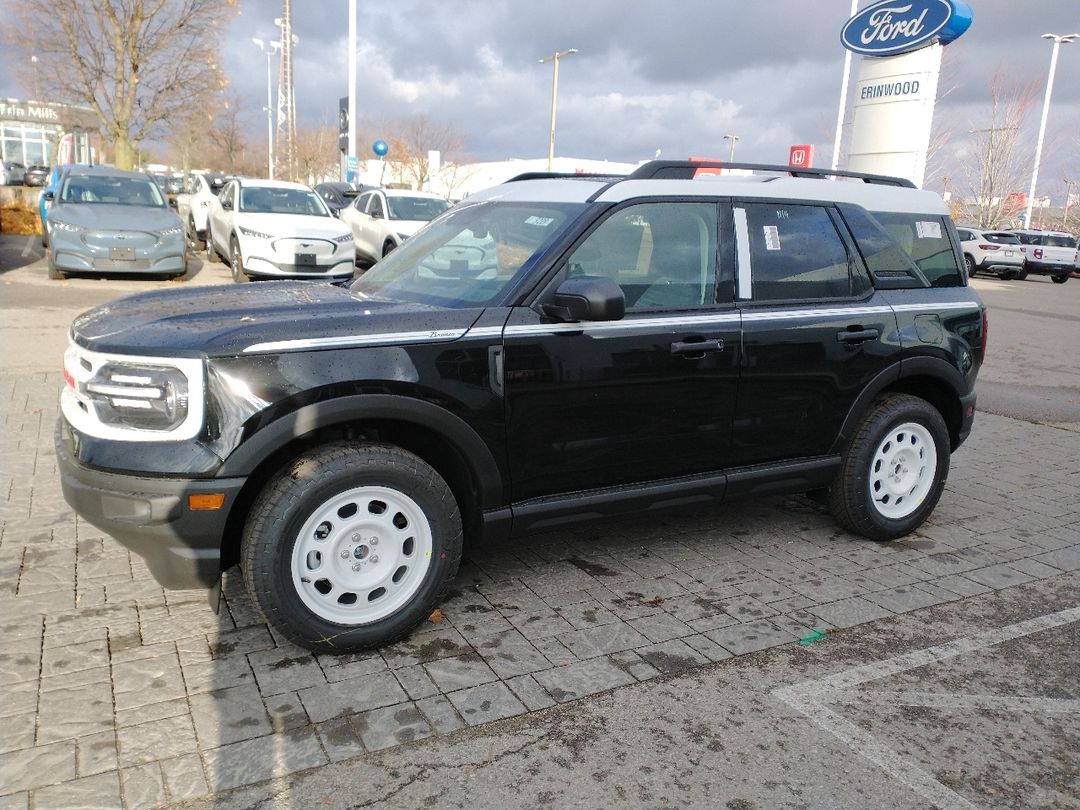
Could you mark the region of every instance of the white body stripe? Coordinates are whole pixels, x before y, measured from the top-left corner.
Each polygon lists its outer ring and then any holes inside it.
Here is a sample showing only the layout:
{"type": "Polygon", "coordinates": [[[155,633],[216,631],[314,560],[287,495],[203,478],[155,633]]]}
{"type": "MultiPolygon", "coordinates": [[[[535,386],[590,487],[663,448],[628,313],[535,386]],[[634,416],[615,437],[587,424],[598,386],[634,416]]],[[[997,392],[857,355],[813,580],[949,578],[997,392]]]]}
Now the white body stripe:
{"type": "Polygon", "coordinates": [[[829,317],[884,315],[902,311],[977,310],[980,305],[974,301],[961,302],[865,306],[754,310],[746,309],[695,315],[667,315],[632,317],[617,321],[513,325],[505,327],[489,326],[455,330],[434,330],[287,340],[255,344],[244,349],[245,354],[311,349],[364,347],[455,341],[466,337],[472,339],[553,335],[561,333],[584,333],[589,334],[622,333],[640,330],[704,328],[732,324],[829,317]]]}

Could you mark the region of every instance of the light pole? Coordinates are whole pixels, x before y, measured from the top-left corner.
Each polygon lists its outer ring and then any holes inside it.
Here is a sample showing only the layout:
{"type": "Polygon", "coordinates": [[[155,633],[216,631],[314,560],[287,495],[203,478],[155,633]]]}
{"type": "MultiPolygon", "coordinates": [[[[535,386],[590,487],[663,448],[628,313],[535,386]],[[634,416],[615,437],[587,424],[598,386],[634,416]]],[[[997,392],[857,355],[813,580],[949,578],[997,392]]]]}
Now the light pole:
{"type": "MultiPolygon", "coordinates": [[[[844,68],[839,101],[831,164],[831,168],[834,172],[838,168],[842,135],[842,129],[845,115],[846,102],[848,93],[849,79],[852,57],[852,51],[845,48],[844,68]]],[[[858,0],[852,0],[849,19],[853,18],[858,10],[858,0]]]]}
{"type": "Polygon", "coordinates": [[[1046,33],[1041,38],[1053,40],[1053,48],[1044,101],[1029,192],[1025,217],[1025,227],[1032,228],[1032,219],[1034,199],[1049,108],[1059,50],[1062,43],[1068,44],[1078,37],[1080,37],[1080,33],[1061,35],[1046,33]]]}
{"type": "Polygon", "coordinates": [[[272,55],[280,48],[281,42],[271,41],[268,46],[262,39],[253,37],[252,41],[266,54],[267,66],[267,101],[265,109],[267,116],[268,151],[268,179],[274,179],[273,129],[272,81],[271,66],[272,55]]]}
{"type": "Polygon", "coordinates": [[[736,142],[739,140],[739,136],[734,134],[725,134],[722,138],[730,141],[728,163],[734,163],[734,155],[736,142]]]}
{"type": "Polygon", "coordinates": [[[559,60],[563,57],[578,53],[576,47],[562,51],[556,51],[549,57],[545,57],[538,60],[541,64],[551,61],[553,65],[553,74],[551,107],[548,164],[548,172],[552,172],[554,156],[557,100],[559,60]]]}

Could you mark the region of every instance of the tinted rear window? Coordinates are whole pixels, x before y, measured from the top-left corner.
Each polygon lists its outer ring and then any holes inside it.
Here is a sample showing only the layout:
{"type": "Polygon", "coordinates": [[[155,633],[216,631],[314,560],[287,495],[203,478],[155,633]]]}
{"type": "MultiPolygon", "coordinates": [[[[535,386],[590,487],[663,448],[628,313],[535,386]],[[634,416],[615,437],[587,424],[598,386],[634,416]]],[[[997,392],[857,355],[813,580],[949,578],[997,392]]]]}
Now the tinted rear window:
{"type": "Polygon", "coordinates": [[[999,244],[1012,244],[1017,245],[1021,243],[1019,239],[1015,234],[1005,233],[987,232],[982,235],[986,240],[986,241],[999,244]]]}
{"type": "Polygon", "coordinates": [[[888,212],[872,212],[874,217],[915,263],[933,287],[945,287],[964,286],[964,277],[949,237],[948,221],[945,216],[888,212]]]}

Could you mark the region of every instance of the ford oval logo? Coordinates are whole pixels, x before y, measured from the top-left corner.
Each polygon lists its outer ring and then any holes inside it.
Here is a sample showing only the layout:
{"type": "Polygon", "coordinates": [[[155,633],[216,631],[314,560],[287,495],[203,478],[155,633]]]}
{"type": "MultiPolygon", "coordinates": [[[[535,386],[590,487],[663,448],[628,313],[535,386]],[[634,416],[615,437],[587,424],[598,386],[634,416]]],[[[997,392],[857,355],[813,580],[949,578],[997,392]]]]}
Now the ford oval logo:
{"type": "Polygon", "coordinates": [[[868,56],[891,56],[916,50],[937,41],[947,44],[962,35],[972,23],[972,10],[962,0],[883,0],[865,8],[846,23],[841,33],[842,44],[851,51],[868,56]]]}

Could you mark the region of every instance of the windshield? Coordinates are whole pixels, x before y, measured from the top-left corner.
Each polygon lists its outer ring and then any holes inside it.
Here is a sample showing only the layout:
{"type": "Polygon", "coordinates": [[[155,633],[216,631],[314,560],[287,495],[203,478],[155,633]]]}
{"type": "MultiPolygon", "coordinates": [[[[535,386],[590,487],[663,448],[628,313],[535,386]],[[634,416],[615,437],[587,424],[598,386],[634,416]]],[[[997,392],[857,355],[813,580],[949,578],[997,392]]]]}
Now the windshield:
{"type": "Polygon", "coordinates": [[[64,203],[96,203],[120,205],[149,206],[166,206],[165,200],[157,184],[148,178],[117,176],[69,174],[64,181],[59,198],[64,203]]]}
{"type": "Polygon", "coordinates": [[[389,211],[389,219],[394,220],[429,221],[441,214],[451,206],[447,200],[417,197],[397,196],[387,195],[387,203],[389,211]]]}
{"type": "Polygon", "coordinates": [[[260,187],[241,187],[239,212],[327,216],[331,216],[319,197],[313,192],[307,189],[260,187]]]}
{"type": "Polygon", "coordinates": [[[494,303],[524,274],[534,258],[545,250],[564,230],[585,205],[530,202],[484,202],[462,205],[434,221],[365,273],[350,288],[364,297],[407,301],[454,308],[481,306],[494,303]]]}

